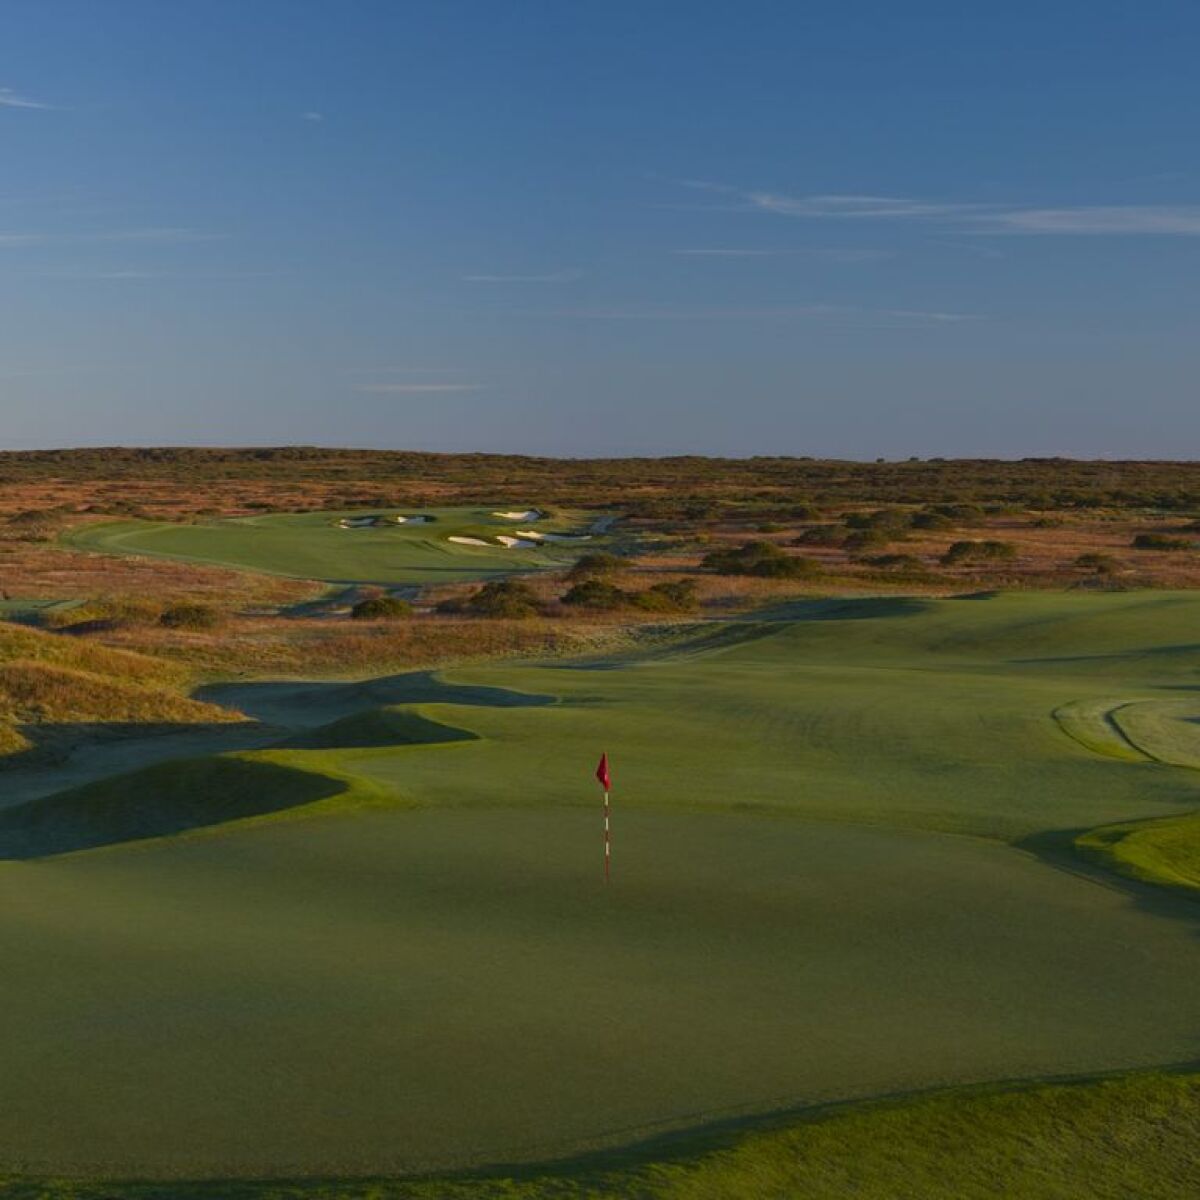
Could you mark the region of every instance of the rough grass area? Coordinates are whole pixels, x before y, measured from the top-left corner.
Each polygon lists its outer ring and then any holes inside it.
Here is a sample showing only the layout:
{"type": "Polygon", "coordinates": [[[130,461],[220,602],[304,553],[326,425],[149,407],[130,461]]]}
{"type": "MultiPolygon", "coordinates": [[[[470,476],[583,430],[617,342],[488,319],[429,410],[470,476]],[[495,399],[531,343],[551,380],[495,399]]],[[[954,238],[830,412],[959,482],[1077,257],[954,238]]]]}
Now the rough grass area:
{"type": "Polygon", "coordinates": [[[368,623],[301,618],[264,621],[234,619],[215,632],[183,632],[155,627],[131,627],[104,634],[105,644],[168,661],[210,676],[264,675],[323,676],[354,675],[454,663],[522,657],[553,657],[627,648],[639,634],[618,627],[541,619],[515,620],[473,619],[437,616],[408,621],[368,623]]]}
{"type": "Polygon", "coordinates": [[[37,753],[50,754],[84,737],[145,733],[162,726],[210,724],[241,720],[241,715],[215,705],[192,700],[179,690],[188,672],[176,664],[19,627],[0,625],[0,764],[37,753]]]}
{"type": "MultiPolygon", "coordinates": [[[[989,1200],[1003,1195],[1029,1200],[1174,1200],[1200,1193],[1200,1075],[1140,1074],[1101,1081],[939,1094],[820,1112],[758,1132],[729,1132],[650,1145],[609,1161],[548,1170],[505,1171],[421,1180],[370,1179],[172,1182],[168,1194],[176,1200],[600,1200],[614,1196],[644,1200],[989,1200]]],[[[7,1200],[161,1200],[167,1194],[160,1183],[0,1177],[0,1196],[7,1200]]]]}

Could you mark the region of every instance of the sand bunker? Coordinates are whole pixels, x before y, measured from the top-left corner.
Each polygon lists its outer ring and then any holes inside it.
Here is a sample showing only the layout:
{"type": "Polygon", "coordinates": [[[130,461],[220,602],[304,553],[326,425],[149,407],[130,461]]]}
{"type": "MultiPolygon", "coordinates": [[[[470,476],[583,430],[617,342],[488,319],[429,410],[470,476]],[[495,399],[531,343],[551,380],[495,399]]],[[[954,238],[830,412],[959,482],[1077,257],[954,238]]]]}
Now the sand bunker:
{"type": "Polygon", "coordinates": [[[538,541],[520,537],[515,537],[504,535],[498,535],[497,540],[507,548],[512,549],[512,548],[523,549],[535,548],[539,545],[538,541]]]}
{"type": "Polygon", "coordinates": [[[513,511],[505,512],[501,511],[493,512],[492,516],[508,520],[525,522],[539,519],[542,515],[540,511],[535,509],[521,511],[513,511]]]}
{"type": "Polygon", "coordinates": [[[446,539],[450,542],[458,544],[477,546],[489,546],[488,542],[482,539],[472,537],[451,535],[446,539]]]}
{"type": "Polygon", "coordinates": [[[545,533],[529,530],[522,531],[518,530],[515,535],[520,538],[526,538],[541,542],[573,542],[590,540],[590,535],[578,535],[545,533]]]}
{"type": "Polygon", "coordinates": [[[416,515],[412,516],[398,515],[392,516],[371,515],[362,517],[344,518],[337,522],[338,527],[346,529],[369,528],[392,525],[429,523],[434,519],[426,515],[416,515]]]}

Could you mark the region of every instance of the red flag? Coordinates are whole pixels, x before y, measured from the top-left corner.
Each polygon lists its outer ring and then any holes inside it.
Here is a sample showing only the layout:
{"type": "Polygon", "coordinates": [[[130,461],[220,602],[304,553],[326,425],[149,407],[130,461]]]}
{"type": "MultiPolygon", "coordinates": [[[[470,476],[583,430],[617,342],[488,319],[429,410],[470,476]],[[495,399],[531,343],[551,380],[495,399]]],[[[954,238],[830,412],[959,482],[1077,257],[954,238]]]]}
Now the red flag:
{"type": "Polygon", "coordinates": [[[611,791],[611,777],[606,753],[602,755],[596,770],[595,775],[605,792],[611,791]]]}

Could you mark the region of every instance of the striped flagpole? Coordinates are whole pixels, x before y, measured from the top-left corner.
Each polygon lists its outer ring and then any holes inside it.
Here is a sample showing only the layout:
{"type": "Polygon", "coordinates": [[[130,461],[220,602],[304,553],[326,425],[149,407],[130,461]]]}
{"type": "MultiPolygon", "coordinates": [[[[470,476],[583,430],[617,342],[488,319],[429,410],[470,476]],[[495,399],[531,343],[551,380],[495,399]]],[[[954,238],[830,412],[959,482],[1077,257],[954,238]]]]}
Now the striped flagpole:
{"type": "Polygon", "coordinates": [[[610,825],[610,796],[607,789],[604,794],[604,872],[606,885],[610,879],[611,844],[610,825]]]}
{"type": "Polygon", "coordinates": [[[611,859],[610,793],[612,780],[606,753],[602,755],[595,771],[595,777],[603,789],[604,795],[604,876],[606,885],[610,881],[611,859]]]}

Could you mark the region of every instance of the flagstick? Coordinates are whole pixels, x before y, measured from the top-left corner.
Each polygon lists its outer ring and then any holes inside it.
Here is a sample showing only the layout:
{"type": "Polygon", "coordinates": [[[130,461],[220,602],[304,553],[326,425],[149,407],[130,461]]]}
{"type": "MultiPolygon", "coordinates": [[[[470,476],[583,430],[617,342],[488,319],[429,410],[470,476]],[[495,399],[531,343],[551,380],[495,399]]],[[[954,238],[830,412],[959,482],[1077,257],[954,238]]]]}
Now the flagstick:
{"type": "Polygon", "coordinates": [[[610,877],[610,804],[609,793],[606,789],[604,796],[604,872],[606,885],[609,881],[610,877]]]}

